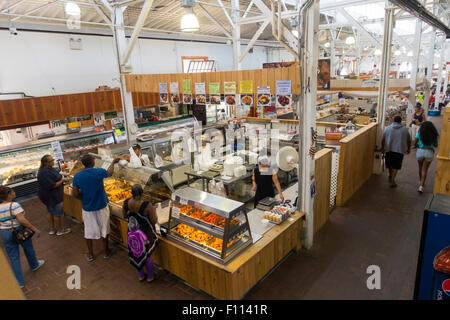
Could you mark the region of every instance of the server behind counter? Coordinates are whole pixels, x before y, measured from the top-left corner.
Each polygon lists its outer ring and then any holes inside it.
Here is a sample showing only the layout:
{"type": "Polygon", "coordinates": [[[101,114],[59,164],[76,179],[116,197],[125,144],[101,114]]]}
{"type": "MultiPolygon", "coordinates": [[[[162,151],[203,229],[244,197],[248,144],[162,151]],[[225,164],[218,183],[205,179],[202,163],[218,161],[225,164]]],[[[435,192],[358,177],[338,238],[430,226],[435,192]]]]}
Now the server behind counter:
{"type": "MultiPolygon", "coordinates": [[[[143,166],[150,166],[150,161],[148,155],[144,154],[140,145],[138,144],[133,144],[132,147],[134,152],[141,162],[143,166]]],[[[131,161],[131,154],[126,154],[120,157],[120,158],[129,162],[131,161]]]]}
{"type": "Polygon", "coordinates": [[[274,197],[275,195],[274,191],[273,184],[274,183],[278,191],[281,201],[284,201],[284,196],[283,196],[280,184],[278,180],[278,177],[276,172],[269,173],[269,170],[274,170],[270,167],[269,158],[266,156],[260,156],[258,159],[258,166],[253,170],[253,174],[252,178],[253,184],[252,190],[257,192],[255,194],[254,205],[256,209],[258,202],[267,197],[274,197]]]}

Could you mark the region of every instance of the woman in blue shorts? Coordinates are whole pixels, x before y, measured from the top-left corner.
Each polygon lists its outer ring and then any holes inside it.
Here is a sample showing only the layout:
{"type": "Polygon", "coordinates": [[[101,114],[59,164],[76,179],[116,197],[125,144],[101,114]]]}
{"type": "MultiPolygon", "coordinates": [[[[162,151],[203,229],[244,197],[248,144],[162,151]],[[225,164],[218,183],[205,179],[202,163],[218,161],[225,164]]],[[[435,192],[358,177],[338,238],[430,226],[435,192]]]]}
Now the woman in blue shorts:
{"type": "Polygon", "coordinates": [[[429,121],[424,121],[421,126],[419,130],[415,137],[414,144],[417,149],[416,156],[419,166],[419,180],[420,178],[419,186],[417,191],[423,194],[423,190],[427,176],[427,172],[430,165],[434,157],[434,148],[438,146],[438,139],[439,135],[433,123],[429,121]]]}

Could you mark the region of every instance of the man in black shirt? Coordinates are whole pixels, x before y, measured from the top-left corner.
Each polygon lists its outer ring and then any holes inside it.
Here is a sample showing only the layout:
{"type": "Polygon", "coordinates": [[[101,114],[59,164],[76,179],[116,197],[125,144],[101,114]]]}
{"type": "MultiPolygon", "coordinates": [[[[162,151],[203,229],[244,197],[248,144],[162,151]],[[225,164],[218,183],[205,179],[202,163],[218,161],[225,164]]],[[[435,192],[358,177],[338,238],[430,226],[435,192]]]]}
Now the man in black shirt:
{"type": "Polygon", "coordinates": [[[61,223],[61,218],[63,214],[63,183],[68,182],[68,178],[63,178],[59,172],[54,168],[55,160],[51,155],[45,155],[41,160],[41,165],[37,177],[39,189],[38,190],[38,195],[43,204],[46,205],[48,213],[47,218],[49,226],[49,234],[63,235],[71,232],[71,228],[62,228],[61,223]],[[54,229],[56,224],[56,230],[54,229]]]}

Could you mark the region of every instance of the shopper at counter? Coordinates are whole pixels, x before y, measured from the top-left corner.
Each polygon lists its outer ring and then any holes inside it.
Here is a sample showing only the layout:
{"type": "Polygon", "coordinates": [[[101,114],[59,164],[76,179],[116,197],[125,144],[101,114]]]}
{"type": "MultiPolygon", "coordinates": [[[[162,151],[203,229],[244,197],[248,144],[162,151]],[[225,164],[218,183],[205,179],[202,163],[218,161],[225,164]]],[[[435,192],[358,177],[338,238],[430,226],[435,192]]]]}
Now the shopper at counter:
{"type": "MultiPolygon", "coordinates": [[[[32,230],[37,239],[40,235],[40,231],[26,219],[24,210],[19,203],[13,201],[16,195],[13,189],[5,186],[0,186],[0,233],[4,248],[11,262],[13,272],[21,289],[25,284],[21,266],[19,245],[13,240],[12,227],[17,228],[21,226],[26,227],[32,230]]],[[[32,271],[35,271],[41,267],[45,262],[44,260],[37,260],[32,241],[32,237],[21,244],[30,267],[32,271]]]]}
{"type": "Polygon", "coordinates": [[[56,234],[58,236],[71,232],[71,228],[62,228],[61,223],[61,218],[63,215],[63,197],[64,189],[63,184],[68,182],[68,178],[63,178],[61,174],[54,168],[55,162],[54,158],[50,155],[46,155],[41,158],[41,165],[37,175],[38,187],[38,196],[41,201],[47,208],[47,217],[49,228],[49,234],[52,235],[56,234]]]}
{"type": "Polygon", "coordinates": [[[423,193],[423,190],[427,176],[427,172],[430,165],[434,158],[434,147],[438,147],[438,139],[439,135],[437,130],[433,123],[429,121],[425,121],[421,126],[418,133],[416,135],[414,141],[414,146],[418,149],[416,153],[416,158],[418,162],[419,168],[419,183],[418,192],[423,193]]]}
{"type": "Polygon", "coordinates": [[[255,208],[257,206],[258,202],[267,197],[274,197],[275,195],[273,185],[274,182],[280,197],[280,201],[284,201],[284,196],[283,196],[280,184],[278,180],[278,177],[276,172],[269,173],[270,167],[269,158],[266,156],[260,156],[258,159],[258,165],[254,170],[253,168],[252,181],[253,185],[252,190],[257,192],[255,194],[254,204],[255,208]]]}
{"type": "Polygon", "coordinates": [[[94,261],[93,246],[93,239],[98,239],[102,238],[104,243],[104,258],[108,260],[115,252],[114,248],[109,249],[110,215],[108,204],[108,199],[104,187],[103,179],[112,176],[114,172],[114,164],[120,161],[119,157],[115,156],[113,161],[107,170],[100,168],[94,168],[95,160],[92,155],[88,154],[83,156],[81,162],[86,168],[74,175],[73,184],[73,195],[82,200],[82,214],[84,225],[84,236],[86,240],[88,251],[85,255],[88,262],[94,261]]]}
{"type": "Polygon", "coordinates": [[[126,199],[124,203],[123,208],[125,218],[128,218],[128,243],[130,263],[139,270],[139,281],[146,281],[149,283],[154,281],[153,268],[153,261],[151,256],[156,246],[158,240],[155,226],[158,221],[156,212],[151,203],[142,200],[143,190],[142,186],[138,184],[132,186],[132,198],[126,199]],[[145,274],[144,267],[145,266],[147,270],[147,274],[145,274]]]}
{"type": "Polygon", "coordinates": [[[394,188],[398,186],[395,181],[398,171],[401,170],[403,158],[405,153],[408,154],[410,153],[411,139],[407,128],[401,124],[402,120],[401,116],[396,116],[393,123],[387,127],[386,126],[382,141],[382,153],[385,153],[385,160],[386,166],[389,171],[389,181],[390,187],[394,188]]]}

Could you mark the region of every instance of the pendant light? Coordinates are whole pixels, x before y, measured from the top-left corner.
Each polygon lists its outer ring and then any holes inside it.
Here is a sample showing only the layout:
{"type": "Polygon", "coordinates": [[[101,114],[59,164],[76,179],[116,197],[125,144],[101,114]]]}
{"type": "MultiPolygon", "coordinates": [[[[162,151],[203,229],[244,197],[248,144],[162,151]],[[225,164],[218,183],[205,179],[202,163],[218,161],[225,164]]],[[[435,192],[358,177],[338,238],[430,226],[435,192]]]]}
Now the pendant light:
{"type": "Polygon", "coordinates": [[[324,45],[325,48],[329,48],[330,46],[330,42],[326,42],[324,45]]]}
{"type": "Polygon", "coordinates": [[[345,41],[345,42],[347,45],[351,45],[355,43],[355,38],[352,36],[348,36],[345,41]]]}
{"type": "Polygon", "coordinates": [[[194,12],[193,13],[193,8],[195,5],[195,0],[182,0],[181,3],[181,7],[183,7],[187,10],[181,19],[180,28],[181,26],[181,31],[188,32],[194,32],[199,30],[199,23],[197,18],[194,12]]]}
{"type": "Polygon", "coordinates": [[[67,2],[65,6],[65,11],[67,15],[72,16],[80,16],[81,12],[80,8],[77,3],[71,2],[67,2]]]}

